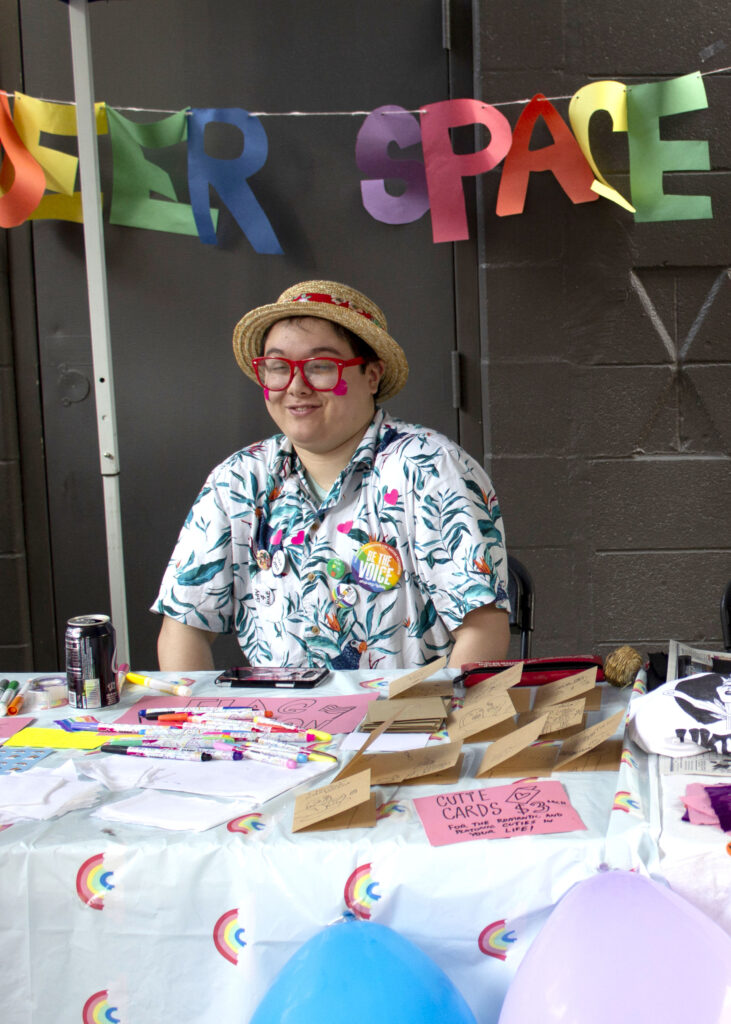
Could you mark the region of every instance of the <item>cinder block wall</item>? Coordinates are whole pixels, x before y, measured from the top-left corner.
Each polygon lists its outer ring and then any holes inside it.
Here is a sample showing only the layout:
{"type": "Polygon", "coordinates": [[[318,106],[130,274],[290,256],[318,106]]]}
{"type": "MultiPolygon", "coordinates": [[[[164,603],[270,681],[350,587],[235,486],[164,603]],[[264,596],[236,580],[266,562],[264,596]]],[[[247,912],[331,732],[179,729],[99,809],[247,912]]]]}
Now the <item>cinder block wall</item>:
{"type": "MultiPolygon", "coordinates": [[[[574,206],[549,172],[532,174],[524,214],[499,219],[494,212],[500,171],[483,176],[483,289],[491,448],[487,455],[504,513],[511,550],[528,565],[537,585],[535,655],[587,651],[604,654],[627,642],[644,652],[665,649],[669,638],[720,646],[720,595],[731,574],[731,249],[728,225],[731,208],[731,142],[727,131],[731,78],[727,73],[704,76],[709,108],[663,119],[662,138],[709,140],[711,172],[665,174],[665,191],[712,196],[714,219],[642,223],[606,200],[574,206]]],[[[529,0],[496,0],[479,5],[478,50],[479,99],[495,104],[543,92],[568,122],[568,97],[588,82],[609,79],[636,84],[729,65],[728,50],[721,45],[728,8],[715,0],[694,11],[674,0],[662,5],[621,0],[608,6],[550,0],[538,7],[529,0]]],[[[630,197],[626,135],[612,132],[607,115],[598,115],[591,124],[594,153],[614,186],[630,197]]],[[[499,106],[514,127],[523,104],[499,106]]],[[[531,142],[534,149],[552,142],[539,125],[531,142]]]]}

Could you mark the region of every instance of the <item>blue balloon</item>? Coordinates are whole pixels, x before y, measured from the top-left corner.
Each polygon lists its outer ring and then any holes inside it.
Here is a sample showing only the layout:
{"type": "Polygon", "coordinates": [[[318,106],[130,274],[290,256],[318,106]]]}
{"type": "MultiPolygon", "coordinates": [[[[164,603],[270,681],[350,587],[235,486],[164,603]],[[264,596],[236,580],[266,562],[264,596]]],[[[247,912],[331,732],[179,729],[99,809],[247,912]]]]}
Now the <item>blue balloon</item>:
{"type": "Polygon", "coordinates": [[[532,1020],[548,1024],[644,1024],[653,1020],[665,1024],[728,1024],[731,1007],[731,938],[714,922],[669,889],[639,875],[622,871],[607,871],[577,884],[560,900],[519,965],[503,1004],[498,1024],[524,1024],[532,1020]]]}
{"type": "Polygon", "coordinates": [[[249,1024],[310,1024],[322,1020],[335,1024],[474,1024],[475,1018],[463,998],[443,971],[422,951],[388,927],[365,921],[348,919],[330,926],[307,941],[290,959],[280,972],[254,1014],[249,1024]]]}

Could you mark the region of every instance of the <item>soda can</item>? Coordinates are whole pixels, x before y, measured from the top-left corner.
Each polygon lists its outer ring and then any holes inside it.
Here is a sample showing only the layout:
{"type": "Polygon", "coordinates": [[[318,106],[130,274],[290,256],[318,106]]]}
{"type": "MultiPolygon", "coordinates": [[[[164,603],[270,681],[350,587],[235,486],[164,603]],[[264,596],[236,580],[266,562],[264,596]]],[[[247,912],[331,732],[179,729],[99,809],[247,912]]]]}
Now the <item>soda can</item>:
{"type": "Polygon", "coordinates": [[[108,615],[94,614],[74,617],[68,620],[65,636],[66,668],[68,691],[68,702],[71,707],[90,709],[107,707],[118,703],[119,699],[114,667],[115,643],[115,632],[108,615]]]}

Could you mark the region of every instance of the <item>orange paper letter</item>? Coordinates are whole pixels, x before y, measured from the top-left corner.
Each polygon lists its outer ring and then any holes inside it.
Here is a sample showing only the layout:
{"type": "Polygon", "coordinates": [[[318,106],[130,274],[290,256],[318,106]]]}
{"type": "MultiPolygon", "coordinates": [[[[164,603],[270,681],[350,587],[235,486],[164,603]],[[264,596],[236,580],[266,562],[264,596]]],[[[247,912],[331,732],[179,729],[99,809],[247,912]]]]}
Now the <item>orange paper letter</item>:
{"type": "Polygon", "coordinates": [[[537,94],[527,105],[519,117],[513,135],[513,143],[504,163],[495,212],[500,216],[518,214],[523,212],[529,176],[532,171],[551,171],[574,204],[598,200],[598,196],[591,188],[594,177],[592,170],[570,130],[552,104],[541,94],[537,94]],[[530,150],[530,141],[536,121],[539,117],[543,118],[554,140],[551,145],[535,150],[530,150]]]}
{"type": "Polygon", "coordinates": [[[0,197],[0,227],[9,228],[22,224],[38,205],[45,190],[46,184],[44,172],[38,163],[24,146],[13,123],[7,98],[4,93],[0,93],[0,141],[4,149],[4,153],[0,175],[0,189],[3,193],[0,197]]]}

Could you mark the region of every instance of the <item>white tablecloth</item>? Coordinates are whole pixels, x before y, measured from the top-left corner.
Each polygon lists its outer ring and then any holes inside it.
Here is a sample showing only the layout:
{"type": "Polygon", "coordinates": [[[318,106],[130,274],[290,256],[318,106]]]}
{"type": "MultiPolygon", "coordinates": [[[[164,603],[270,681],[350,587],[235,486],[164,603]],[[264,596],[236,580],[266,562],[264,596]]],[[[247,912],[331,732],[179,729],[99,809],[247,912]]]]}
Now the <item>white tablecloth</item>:
{"type": "MultiPolygon", "coordinates": [[[[0,962],[6,967],[1,1016],[3,1024],[76,1024],[109,1019],[125,1024],[177,1021],[245,1024],[280,969],[304,941],[349,911],[345,894],[355,872],[370,885],[369,916],[413,941],[447,973],[469,1004],[479,1024],[496,1022],[505,992],[524,953],[557,901],[573,884],[607,867],[657,874],[657,791],[638,751],[626,748],[620,772],[562,772],[557,774],[586,827],[586,831],[430,846],[411,799],[438,791],[432,786],[377,787],[381,816],[376,828],[292,835],[292,793],[259,807],[257,819],[238,813],[233,821],[197,834],[105,822],[83,809],[46,822],[18,822],[0,832],[0,962]],[[90,903],[87,882],[98,889],[103,875],[103,899],[90,903]],[[487,934],[504,938],[491,953],[485,951],[487,934]]],[[[467,757],[456,790],[506,784],[506,779],[475,780],[483,746],[466,745],[467,757]]],[[[313,695],[355,692],[376,673],[337,673],[313,695]]],[[[606,687],[601,718],[626,704],[627,694],[606,687]]],[[[144,691],[128,688],[118,706],[95,714],[110,721],[144,691]]],[[[194,695],[221,694],[210,673],[197,676],[194,695]]],[[[37,714],[37,726],[77,712],[64,708],[37,714]]],[[[41,762],[46,768],[70,757],[59,751],[41,762]]],[[[104,791],[102,801],[118,800],[121,794],[104,791]]]]}

